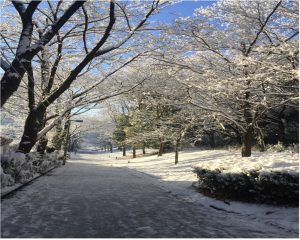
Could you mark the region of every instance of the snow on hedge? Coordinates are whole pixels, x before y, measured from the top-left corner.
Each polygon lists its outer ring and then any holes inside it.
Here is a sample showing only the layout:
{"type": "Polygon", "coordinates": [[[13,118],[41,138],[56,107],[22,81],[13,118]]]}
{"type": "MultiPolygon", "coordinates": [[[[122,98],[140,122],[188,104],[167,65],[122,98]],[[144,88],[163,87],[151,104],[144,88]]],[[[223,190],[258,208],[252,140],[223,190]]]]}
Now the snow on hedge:
{"type": "Polygon", "coordinates": [[[262,153],[254,152],[251,157],[243,158],[236,154],[232,154],[232,156],[217,157],[214,161],[206,161],[198,163],[193,167],[200,168],[210,170],[210,171],[219,170],[225,174],[228,173],[242,173],[254,171],[258,171],[262,176],[271,172],[275,172],[288,173],[294,175],[299,175],[299,154],[291,154],[286,152],[274,153],[270,153],[266,152],[262,153]]]}
{"type": "Polygon", "coordinates": [[[1,157],[1,184],[2,192],[5,188],[13,186],[19,183],[23,183],[46,171],[52,167],[57,166],[61,164],[61,159],[60,153],[56,151],[52,153],[46,153],[42,155],[36,152],[32,152],[27,154],[13,152],[8,150],[7,152],[3,153],[1,157]]]}
{"type": "Polygon", "coordinates": [[[202,193],[222,199],[231,199],[243,201],[297,206],[299,202],[299,167],[298,154],[292,154],[287,152],[277,153],[266,153],[254,153],[252,157],[247,158],[243,158],[237,155],[220,157],[212,161],[199,163],[194,166],[194,170],[198,177],[198,188],[202,193]]]}

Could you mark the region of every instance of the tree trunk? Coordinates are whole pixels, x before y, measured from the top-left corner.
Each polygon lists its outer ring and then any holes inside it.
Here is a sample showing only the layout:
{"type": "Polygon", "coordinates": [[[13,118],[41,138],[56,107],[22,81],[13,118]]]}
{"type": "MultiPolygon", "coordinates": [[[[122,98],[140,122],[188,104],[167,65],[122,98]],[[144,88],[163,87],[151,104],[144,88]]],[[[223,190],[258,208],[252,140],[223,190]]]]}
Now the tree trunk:
{"type": "Polygon", "coordinates": [[[263,133],[261,129],[257,129],[256,132],[256,138],[258,146],[260,152],[264,152],[265,150],[264,134],[263,133]]]}
{"type": "Polygon", "coordinates": [[[210,142],[210,146],[214,149],[216,145],[215,142],[215,136],[214,132],[211,132],[209,135],[210,142]]]}
{"type": "MultiPolygon", "coordinates": [[[[32,18],[33,11],[32,13],[26,16],[26,18],[22,17],[22,22],[23,28],[20,37],[18,46],[16,52],[16,56],[11,65],[5,72],[1,80],[1,108],[18,88],[25,73],[26,69],[23,63],[26,62],[31,62],[32,58],[31,54],[26,53],[27,48],[29,48],[31,44],[33,27],[32,18]]],[[[33,10],[38,6],[36,5],[33,10]]]]}
{"type": "Polygon", "coordinates": [[[55,132],[55,134],[52,140],[52,144],[53,148],[55,148],[57,150],[61,150],[63,141],[64,139],[63,134],[63,130],[61,124],[61,122],[59,122],[56,127],[55,132]]]}
{"type": "Polygon", "coordinates": [[[111,143],[110,146],[110,153],[113,153],[113,147],[111,143]]]}
{"type": "MultiPolygon", "coordinates": [[[[246,100],[243,107],[244,107],[244,117],[247,124],[246,127],[246,132],[243,132],[242,135],[242,149],[241,153],[242,157],[250,157],[251,155],[251,151],[253,135],[253,122],[252,124],[253,118],[251,110],[251,106],[248,100],[250,99],[250,90],[248,89],[245,94],[245,98],[246,100]]],[[[250,86],[251,82],[251,80],[248,80],[247,83],[248,87],[250,86]]]]}
{"type": "Polygon", "coordinates": [[[64,165],[66,164],[68,149],[69,151],[70,132],[70,124],[71,124],[70,120],[67,120],[65,124],[64,130],[65,128],[66,130],[66,135],[65,139],[64,150],[63,165],[64,165]]]}
{"type": "MultiPolygon", "coordinates": [[[[12,67],[9,68],[5,73],[2,78],[1,83],[1,107],[2,107],[18,88],[20,84],[22,78],[26,71],[25,67],[19,62],[19,59],[15,59],[12,63],[12,67]]],[[[21,58],[21,60],[26,60],[25,58],[21,58]]]]}
{"type": "Polygon", "coordinates": [[[179,150],[180,140],[177,139],[175,142],[175,165],[178,164],[179,150]]]}
{"type": "Polygon", "coordinates": [[[278,123],[279,133],[278,140],[278,144],[281,144],[279,143],[284,144],[285,142],[285,128],[283,119],[280,119],[278,123]]]}
{"type": "Polygon", "coordinates": [[[123,155],[124,156],[126,156],[126,147],[125,143],[122,147],[123,155]]]}
{"type": "Polygon", "coordinates": [[[161,140],[160,145],[158,153],[158,157],[161,156],[162,156],[164,148],[164,142],[162,141],[161,140]]]}
{"type": "Polygon", "coordinates": [[[69,118],[69,114],[64,124],[64,127],[60,135],[57,145],[59,145],[58,147],[60,148],[56,150],[66,149],[65,148],[67,143],[68,127],[67,121],[68,121],[67,119],[69,118]]]}
{"type": "MultiPolygon", "coordinates": [[[[41,154],[45,154],[44,153],[46,150],[48,142],[48,138],[46,133],[39,141],[37,145],[37,152],[41,154]]],[[[39,130],[40,131],[45,127],[46,123],[46,112],[45,115],[43,117],[42,123],[39,130]]]]}
{"type": "Polygon", "coordinates": [[[145,145],[143,145],[142,152],[144,156],[146,154],[145,145]]]}
{"type": "Polygon", "coordinates": [[[17,152],[25,153],[29,153],[37,141],[37,135],[43,124],[44,116],[46,109],[41,107],[39,108],[35,108],[31,111],[29,113],[25,122],[24,130],[23,133],[17,152]]]}
{"type": "MultiPolygon", "coordinates": [[[[55,132],[53,138],[51,140],[51,144],[50,146],[55,149],[59,151],[60,149],[61,151],[63,141],[64,139],[64,134],[62,124],[62,120],[59,116],[56,126],[55,124],[55,132]]],[[[56,107],[56,114],[60,115],[59,114],[59,109],[60,108],[56,107]]],[[[69,118],[70,113],[69,111],[66,115],[66,118],[69,118]]],[[[60,101],[58,98],[58,102],[60,103],[60,101]]]]}
{"type": "Polygon", "coordinates": [[[133,158],[136,158],[136,148],[134,144],[132,148],[133,148],[133,158]]]}
{"type": "Polygon", "coordinates": [[[46,135],[44,135],[39,141],[37,147],[37,152],[41,154],[44,154],[47,147],[48,141],[48,139],[46,135]]]}
{"type": "Polygon", "coordinates": [[[251,155],[252,142],[253,136],[253,129],[250,127],[248,127],[246,132],[244,134],[243,132],[242,139],[242,149],[241,153],[242,157],[250,157],[251,155]]]}
{"type": "Polygon", "coordinates": [[[61,133],[60,138],[61,144],[61,148],[65,149],[65,148],[67,141],[68,127],[67,120],[68,122],[67,118],[68,119],[67,117],[66,120],[64,123],[64,127],[62,132],[61,133]]]}

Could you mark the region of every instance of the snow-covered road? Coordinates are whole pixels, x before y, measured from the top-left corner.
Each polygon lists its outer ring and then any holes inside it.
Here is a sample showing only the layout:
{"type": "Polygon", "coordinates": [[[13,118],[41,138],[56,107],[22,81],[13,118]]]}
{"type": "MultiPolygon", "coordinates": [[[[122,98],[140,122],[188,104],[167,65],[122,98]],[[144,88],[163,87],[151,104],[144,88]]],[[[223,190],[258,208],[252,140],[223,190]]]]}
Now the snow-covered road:
{"type": "Polygon", "coordinates": [[[88,237],[92,238],[109,237],[195,237],[199,238],[208,237],[297,237],[297,233],[282,231],[275,227],[262,228],[256,220],[237,215],[215,210],[177,197],[149,181],[149,177],[124,167],[105,166],[100,163],[95,164],[95,156],[92,161],[73,160],[68,162],[66,166],[56,169],[47,175],[40,178],[8,198],[3,200],[1,206],[1,237],[50,237],[63,238],[88,237]]]}

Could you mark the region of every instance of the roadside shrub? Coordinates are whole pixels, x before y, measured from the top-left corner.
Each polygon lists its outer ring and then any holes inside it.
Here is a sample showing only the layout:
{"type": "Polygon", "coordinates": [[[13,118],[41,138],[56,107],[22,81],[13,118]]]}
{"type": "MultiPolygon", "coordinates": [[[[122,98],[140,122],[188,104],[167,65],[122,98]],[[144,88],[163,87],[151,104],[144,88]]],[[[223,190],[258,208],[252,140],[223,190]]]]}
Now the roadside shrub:
{"type": "Polygon", "coordinates": [[[4,154],[1,158],[1,187],[11,186],[17,183],[22,183],[27,181],[34,177],[36,174],[40,174],[55,166],[59,166],[61,164],[61,160],[59,158],[59,154],[56,150],[55,152],[44,154],[40,154],[36,152],[33,152],[26,154],[11,152],[4,154]]]}
{"type": "Polygon", "coordinates": [[[10,186],[14,185],[15,183],[15,182],[11,175],[7,174],[5,174],[1,166],[1,187],[10,186]]]}
{"type": "Polygon", "coordinates": [[[33,170],[31,162],[27,160],[25,154],[19,153],[15,153],[1,157],[1,166],[3,170],[4,173],[9,175],[13,178],[15,183],[25,181],[33,176],[33,170]]]}
{"type": "Polygon", "coordinates": [[[258,170],[246,171],[237,173],[223,172],[222,169],[210,170],[199,167],[194,167],[194,171],[197,175],[199,180],[198,185],[199,190],[204,194],[220,199],[230,199],[249,202],[262,203],[297,206],[299,205],[299,174],[294,174],[279,172],[261,172],[258,170]]]}

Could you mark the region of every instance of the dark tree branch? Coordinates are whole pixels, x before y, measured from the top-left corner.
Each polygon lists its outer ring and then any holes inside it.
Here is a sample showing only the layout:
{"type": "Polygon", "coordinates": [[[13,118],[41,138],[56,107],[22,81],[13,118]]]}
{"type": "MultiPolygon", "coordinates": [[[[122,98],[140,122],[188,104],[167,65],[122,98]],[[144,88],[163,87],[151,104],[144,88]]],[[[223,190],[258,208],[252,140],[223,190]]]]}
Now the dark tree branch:
{"type": "Polygon", "coordinates": [[[10,64],[1,57],[0,64],[1,62],[1,67],[5,72],[8,68],[9,70],[10,64]]]}
{"type": "Polygon", "coordinates": [[[298,30],[297,32],[296,32],[286,39],[284,42],[288,42],[289,41],[293,38],[299,34],[298,30]]]}
{"type": "Polygon", "coordinates": [[[260,35],[264,30],[265,27],[269,21],[269,20],[271,17],[276,11],[278,9],[282,2],[282,0],[280,0],[276,5],[269,15],[268,15],[266,19],[257,33],[254,39],[250,44],[246,52],[245,51],[245,56],[248,56],[250,53],[253,47],[256,43],[260,35]]]}
{"type": "Polygon", "coordinates": [[[120,8],[124,15],[127,23],[127,25],[130,31],[132,31],[132,29],[130,25],[129,19],[125,11],[122,6],[118,3],[116,1],[116,5],[120,8]]]}
{"type": "Polygon", "coordinates": [[[39,41],[31,47],[31,56],[32,54],[34,55],[39,52],[42,48],[44,46],[56,35],[59,30],[69,19],[85,2],[86,1],[75,1],[64,13],[56,22],[57,23],[53,24],[51,29],[47,31],[39,41]]]}
{"type": "Polygon", "coordinates": [[[160,0],[154,0],[152,4],[152,6],[150,10],[146,15],[140,22],[130,33],[127,37],[117,44],[103,49],[104,50],[99,50],[96,54],[96,56],[100,56],[105,54],[109,52],[119,48],[120,47],[125,43],[133,36],[135,32],[141,28],[151,15],[157,8],[159,1],[160,0]]]}
{"type": "Polygon", "coordinates": [[[12,1],[12,3],[18,12],[21,18],[22,18],[25,13],[26,9],[26,8],[23,2],[21,1],[12,1]]]}
{"type": "Polygon", "coordinates": [[[82,34],[83,34],[83,38],[84,48],[87,55],[88,53],[86,38],[86,33],[88,29],[88,24],[89,20],[88,19],[88,15],[86,10],[83,5],[82,8],[84,15],[85,20],[84,25],[84,30],[82,34]]]}
{"type": "Polygon", "coordinates": [[[193,29],[192,32],[192,33],[195,38],[196,36],[196,40],[199,39],[200,39],[200,40],[208,49],[209,50],[218,55],[224,60],[228,63],[231,63],[231,61],[223,55],[217,50],[212,48],[207,42],[206,40],[205,42],[205,39],[197,35],[193,29]]]}
{"type": "Polygon", "coordinates": [[[33,14],[37,8],[41,1],[32,1],[28,4],[27,9],[25,6],[23,2],[21,1],[12,1],[12,3],[18,12],[21,18],[23,25],[27,25],[26,24],[29,19],[27,18],[31,18],[33,14]]]}
{"type": "Polygon", "coordinates": [[[25,17],[32,16],[40,3],[42,2],[40,1],[31,1],[26,9],[25,14],[24,18],[25,17]]]}
{"type": "Polygon", "coordinates": [[[47,87],[45,89],[44,94],[47,95],[49,94],[52,88],[54,81],[55,75],[57,71],[58,65],[62,57],[62,43],[59,32],[58,32],[57,36],[57,40],[58,44],[56,58],[52,67],[50,71],[50,75],[48,81],[47,87]]]}
{"type": "Polygon", "coordinates": [[[26,65],[27,74],[28,80],[28,102],[29,110],[32,111],[34,109],[35,105],[35,96],[34,89],[35,85],[34,80],[34,76],[31,62],[27,64],[26,65]]]}
{"type": "Polygon", "coordinates": [[[73,69],[68,77],[62,84],[60,87],[38,106],[43,108],[48,106],[52,103],[65,91],[66,91],[79,74],[95,56],[96,53],[99,49],[106,41],[108,38],[113,26],[115,22],[115,17],[114,13],[115,9],[115,4],[111,0],[110,5],[110,20],[104,34],[101,39],[91,52],[89,52],[79,65],[73,69]]]}
{"type": "Polygon", "coordinates": [[[46,118],[45,118],[44,122],[45,120],[45,123],[52,119],[56,117],[59,117],[59,114],[55,114],[53,115],[52,115],[46,118]]]}

